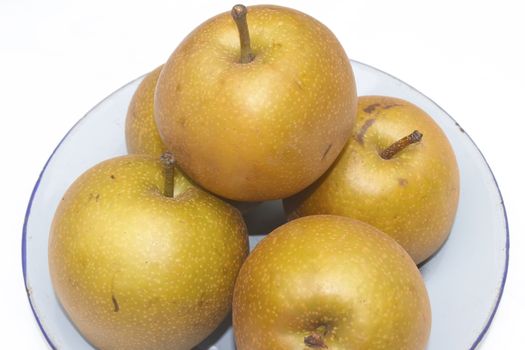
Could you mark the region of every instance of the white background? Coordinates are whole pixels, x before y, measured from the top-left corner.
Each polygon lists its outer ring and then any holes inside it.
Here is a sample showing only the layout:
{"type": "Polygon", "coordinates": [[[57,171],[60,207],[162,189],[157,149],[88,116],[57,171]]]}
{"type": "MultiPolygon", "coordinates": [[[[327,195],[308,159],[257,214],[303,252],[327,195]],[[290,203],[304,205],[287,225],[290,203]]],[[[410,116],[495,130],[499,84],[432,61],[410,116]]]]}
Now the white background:
{"type": "MultiPolygon", "coordinates": [[[[185,35],[204,20],[231,7],[234,3],[227,1],[111,1],[94,0],[81,2],[63,1],[0,0],[0,167],[0,226],[0,340],[2,349],[48,349],[32,316],[24,290],[20,253],[22,224],[27,203],[33,186],[44,163],[61,138],[76,121],[95,104],[117,88],[163,63],[185,35]]],[[[525,116],[525,12],[519,5],[521,1],[443,1],[307,1],[273,0],[277,4],[296,8],[321,20],[337,35],[350,57],[388,72],[412,85],[437,102],[457,120],[482,150],[498,179],[508,211],[511,235],[511,257],[509,277],[499,311],[481,349],[486,350],[521,349],[525,340],[524,324],[525,268],[525,225],[520,203],[524,195],[523,148],[523,120],[525,116]]]]}

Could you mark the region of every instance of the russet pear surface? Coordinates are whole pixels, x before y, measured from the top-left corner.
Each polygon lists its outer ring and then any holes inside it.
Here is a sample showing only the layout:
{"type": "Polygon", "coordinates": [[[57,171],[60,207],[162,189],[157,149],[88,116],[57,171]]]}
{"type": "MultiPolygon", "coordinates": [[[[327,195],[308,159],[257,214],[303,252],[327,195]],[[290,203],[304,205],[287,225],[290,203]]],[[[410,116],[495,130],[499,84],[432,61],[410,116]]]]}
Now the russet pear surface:
{"type": "Polygon", "coordinates": [[[370,225],[346,217],[325,215],[300,218],[281,226],[260,242],[242,267],[235,287],[233,305],[233,322],[238,350],[316,350],[320,349],[339,350],[423,350],[427,343],[430,330],[431,316],[429,300],[421,275],[409,255],[392,239],[370,225]]]}
{"type": "Polygon", "coordinates": [[[345,215],[369,223],[392,237],[406,249],[416,263],[420,263],[437,251],[447,238],[455,218],[459,195],[459,172],[454,153],[444,133],[428,114],[413,104],[397,98],[376,96],[359,97],[356,126],[341,155],[325,175],[304,191],[286,200],[284,204],[290,218],[308,215],[323,214],[345,215]],[[410,145],[387,161],[378,154],[396,141],[409,134],[415,130],[421,132],[423,136],[420,142],[410,145]]]}
{"type": "MultiPolygon", "coordinates": [[[[163,67],[163,64],[147,74],[143,80],[139,85],[132,98],[129,105],[126,119],[125,132],[127,148],[129,154],[140,154],[158,157],[166,151],[166,147],[160,137],[156,124],[154,114],[154,94],[159,75],[163,67]]],[[[243,214],[248,212],[259,204],[258,203],[248,202],[242,202],[230,200],[225,200],[230,204],[240,210],[243,214]]]]}
{"type": "Polygon", "coordinates": [[[49,243],[49,264],[53,286],[60,301],[70,318],[86,338],[99,349],[117,349],[188,350],[210,334],[229,312],[235,279],[248,251],[246,226],[236,209],[194,186],[178,170],[175,175],[175,196],[170,198],[163,196],[164,180],[163,168],[157,159],[136,155],[115,158],[96,165],[78,178],[66,192],[53,220],[49,243]]]}
{"type": "Polygon", "coordinates": [[[240,40],[236,25],[229,13],[218,15],[199,26],[181,43],[168,60],[160,76],[155,96],[155,116],[161,137],[167,146],[176,156],[178,164],[194,180],[208,190],[226,198],[244,201],[257,201],[287,197],[301,190],[317,179],[335,159],[347,140],[354,122],[357,102],[354,76],[347,56],[334,35],[323,25],[311,17],[295,10],[274,6],[254,6],[248,8],[247,20],[251,39],[251,47],[255,57],[250,63],[240,63],[240,40]]]}
{"type": "Polygon", "coordinates": [[[159,156],[167,150],[161,139],[155,122],[153,108],[154,110],[154,94],[157,81],[163,66],[162,65],[146,75],[146,76],[139,85],[133,96],[128,109],[126,120],[125,130],[127,149],[130,154],[148,154],[154,156],[159,156]]]}

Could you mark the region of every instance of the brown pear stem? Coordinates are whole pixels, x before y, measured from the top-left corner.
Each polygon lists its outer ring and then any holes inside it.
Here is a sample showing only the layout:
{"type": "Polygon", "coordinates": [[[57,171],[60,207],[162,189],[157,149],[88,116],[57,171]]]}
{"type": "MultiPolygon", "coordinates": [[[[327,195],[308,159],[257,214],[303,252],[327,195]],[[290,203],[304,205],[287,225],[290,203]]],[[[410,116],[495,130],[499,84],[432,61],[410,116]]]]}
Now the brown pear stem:
{"type": "Polygon", "coordinates": [[[255,57],[252,51],[250,43],[250,37],[246,17],[247,12],[247,8],[242,4],[238,4],[233,7],[231,11],[231,15],[235,22],[237,26],[239,34],[240,40],[241,51],[240,60],[241,63],[248,63],[252,61],[255,57]]]}
{"type": "Polygon", "coordinates": [[[304,341],[305,345],[311,348],[318,349],[327,349],[328,347],[325,343],[323,337],[324,336],[318,333],[314,332],[313,333],[304,338],[304,341]]]}
{"type": "Polygon", "coordinates": [[[174,186],[175,164],[175,159],[172,153],[166,152],[161,155],[160,159],[164,169],[165,182],[164,187],[164,196],[169,197],[173,197],[174,193],[174,186]]]}
{"type": "Polygon", "coordinates": [[[423,138],[423,134],[416,130],[410,134],[411,135],[406,136],[395,142],[387,148],[383,150],[380,154],[381,157],[386,160],[390,159],[399,152],[401,151],[411,144],[417,143],[423,138]]]}

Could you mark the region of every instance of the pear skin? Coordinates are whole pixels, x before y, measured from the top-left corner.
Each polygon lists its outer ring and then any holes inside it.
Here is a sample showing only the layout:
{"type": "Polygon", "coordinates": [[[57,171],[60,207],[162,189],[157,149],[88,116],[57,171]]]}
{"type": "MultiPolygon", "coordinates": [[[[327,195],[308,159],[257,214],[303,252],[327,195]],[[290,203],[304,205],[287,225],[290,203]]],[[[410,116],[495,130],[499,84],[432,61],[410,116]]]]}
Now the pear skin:
{"type": "Polygon", "coordinates": [[[235,287],[233,303],[233,321],[237,350],[347,350],[351,349],[382,350],[424,350],[427,344],[431,325],[431,313],[428,295],[422,278],[417,267],[407,253],[391,238],[370,225],[346,217],[325,215],[316,215],[294,220],[276,229],[261,241],[247,259],[240,271],[235,287]]]}
{"type": "Polygon", "coordinates": [[[140,155],[129,155],[105,161],[88,170],[70,186],[58,207],[51,228],[49,243],[49,265],[53,287],[60,302],[70,318],[86,339],[99,349],[156,350],[189,350],[212,332],[226,316],[230,310],[235,279],[248,251],[247,229],[240,214],[236,209],[195,186],[178,170],[174,169],[173,184],[173,196],[167,197],[164,192],[169,187],[162,164],[158,159],[140,155]]]}
{"type": "Polygon", "coordinates": [[[356,127],[340,156],[325,175],[304,191],[285,200],[284,205],[290,219],[307,215],[328,214],[348,216],[371,224],[392,237],[407,250],[417,264],[428,258],[442,246],[449,234],[455,218],[459,196],[459,171],[454,152],[445,134],[427,113],[410,102],[392,97],[374,96],[364,96],[359,98],[356,127]],[[400,140],[415,134],[416,130],[420,139],[393,154],[390,159],[383,159],[381,153],[400,140]]]}
{"type": "Polygon", "coordinates": [[[137,88],[129,105],[126,120],[125,131],[128,153],[133,154],[144,154],[154,156],[160,156],[167,150],[160,137],[154,118],[154,94],[156,86],[163,64],[147,74],[137,88]]]}
{"type": "Polygon", "coordinates": [[[240,201],[260,201],[287,197],[307,187],[324,173],[336,158],[349,136],[355,117],[357,102],[355,81],[350,62],[343,48],[335,36],[327,27],[308,15],[288,8],[264,5],[248,7],[246,18],[251,45],[251,59],[241,63],[240,31],[230,13],[224,13],[210,19],[191,32],[168,59],[160,76],[155,94],[155,116],[161,137],[169,150],[175,154],[182,170],[204,188],[222,197],[240,201]]]}
{"type": "MultiPolygon", "coordinates": [[[[146,76],[139,85],[132,98],[127,113],[125,130],[127,149],[129,154],[141,154],[155,156],[159,156],[166,152],[166,147],[160,137],[156,124],[154,116],[154,94],[159,75],[164,65],[162,65],[146,75],[146,76]]],[[[248,213],[260,203],[256,202],[243,202],[223,199],[240,210],[242,214],[248,213]]]]}

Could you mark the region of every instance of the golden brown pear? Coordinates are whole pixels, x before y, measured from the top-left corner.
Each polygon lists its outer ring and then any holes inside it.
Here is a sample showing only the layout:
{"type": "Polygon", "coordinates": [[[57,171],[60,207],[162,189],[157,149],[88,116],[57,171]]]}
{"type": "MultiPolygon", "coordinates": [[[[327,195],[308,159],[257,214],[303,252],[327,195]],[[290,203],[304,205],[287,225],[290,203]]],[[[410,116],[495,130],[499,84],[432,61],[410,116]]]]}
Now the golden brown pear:
{"type": "Polygon", "coordinates": [[[80,332],[99,350],[188,350],[210,334],[229,312],[235,279],[248,250],[247,231],[241,216],[236,209],[194,186],[164,158],[166,170],[158,159],[145,156],[131,155],[112,159],[101,163],[88,170],[75,181],[67,191],[56,212],[52,225],[49,242],[49,266],[54,290],[65,310],[80,332]]]}
{"type": "Polygon", "coordinates": [[[306,217],[292,221],[278,228],[260,242],[241,268],[235,287],[233,303],[233,322],[238,350],[398,350],[424,350],[427,344],[431,323],[431,312],[427,292],[422,278],[416,266],[408,254],[392,239],[372,226],[349,218],[338,216],[321,215],[306,217]]]}
{"type": "Polygon", "coordinates": [[[287,197],[303,189],[324,173],[335,159],[347,140],[354,122],[357,102],[354,75],[344,49],[330,30],[312,17],[292,9],[275,6],[250,6],[246,18],[244,6],[238,4],[232,11],[235,22],[230,13],[223,13],[205,22],[187,36],[167,61],[159,78],[155,98],[155,116],[162,140],[177,157],[178,164],[189,176],[206,189],[223,197],[243,201],[258,201],[287,197]]]}
{"type": "Polygon", "coordinates": [[[128,153],[133,154],[146,154],[154,156],[159,156],[167,150],[161,139],[155,122],[153,108],[154,110],[154,94],[157,81],[163,66],[161,65],[146,76],[139,85],[132,98],[127,113],[125,131],[128,153]]]}
{"type": "Polygon", "coordinates": [[[459,171],[454,153],[445,134],[427,113],[411,103],[397,98],[377,96],[365,96],[359,98],[356,128],[339,158],[324,176],[304,191],[284,201],[285,208],[290,218],[318,214],[331,214],[348,216],[368,223],[388,234],[404,247],[417,264],[431,256],[446,240],[455,218],[459,194],[459,171]],[[381,152],[389,153],[391,159],[383,159],[381,152]],[[399,140],[398,147],[387,149],[399,140]]]}

